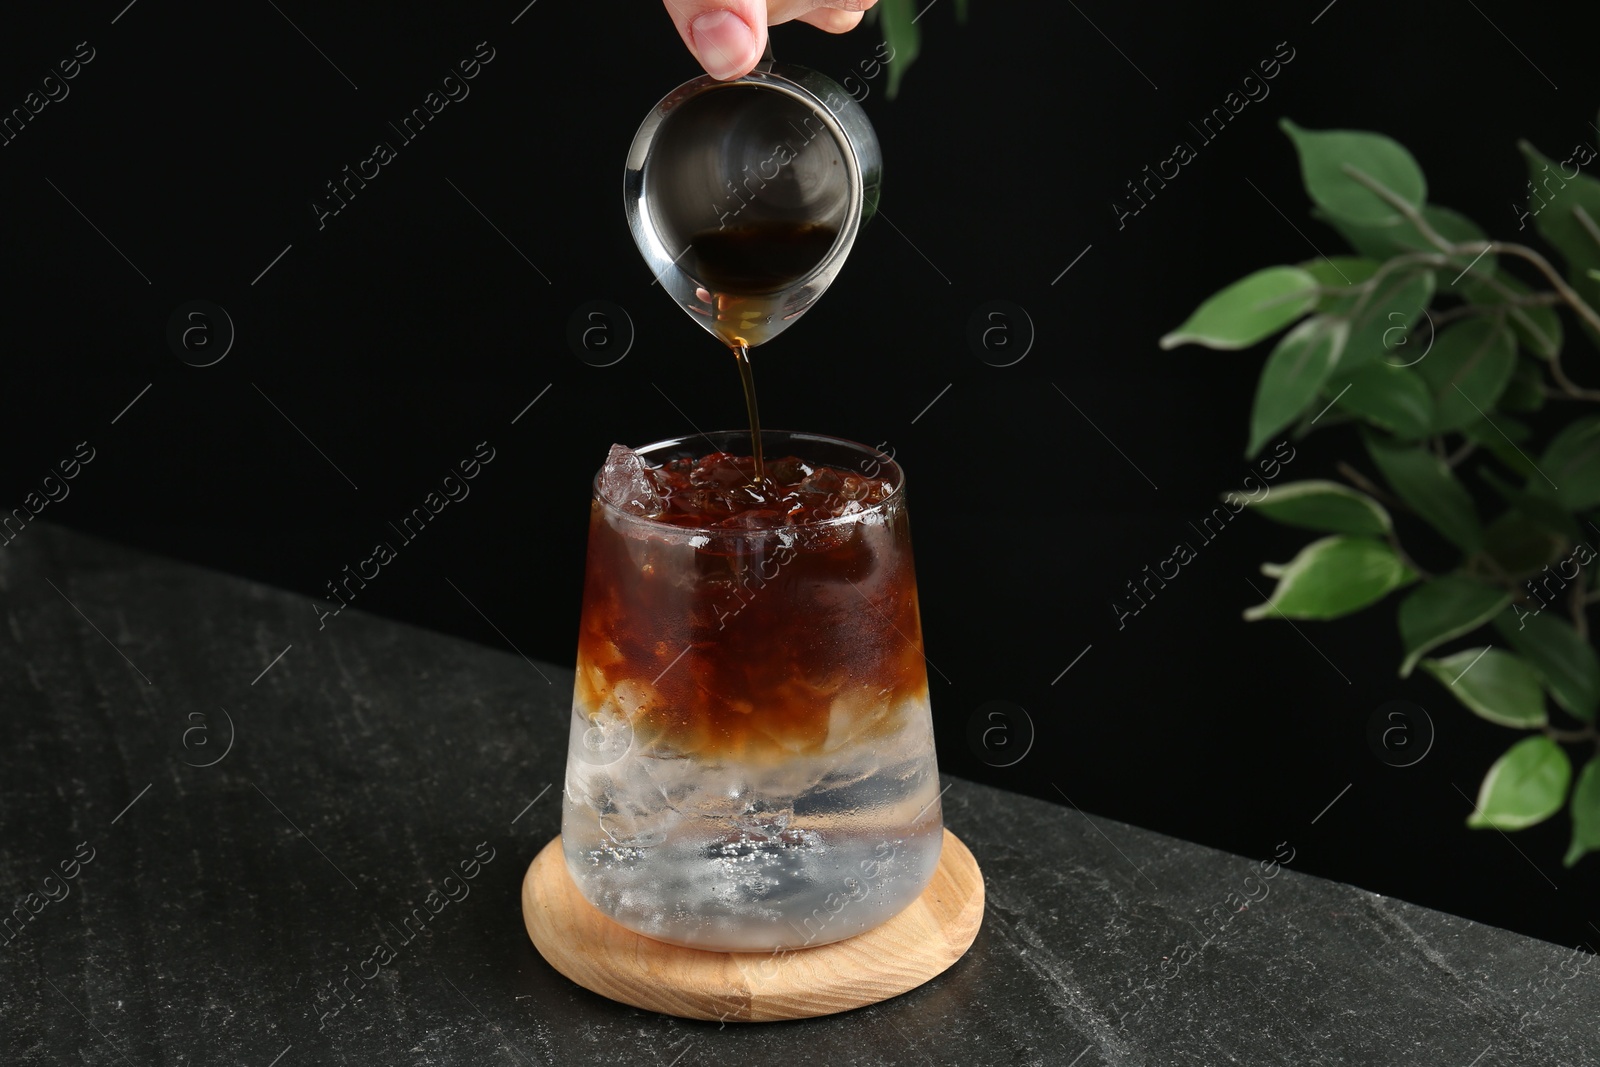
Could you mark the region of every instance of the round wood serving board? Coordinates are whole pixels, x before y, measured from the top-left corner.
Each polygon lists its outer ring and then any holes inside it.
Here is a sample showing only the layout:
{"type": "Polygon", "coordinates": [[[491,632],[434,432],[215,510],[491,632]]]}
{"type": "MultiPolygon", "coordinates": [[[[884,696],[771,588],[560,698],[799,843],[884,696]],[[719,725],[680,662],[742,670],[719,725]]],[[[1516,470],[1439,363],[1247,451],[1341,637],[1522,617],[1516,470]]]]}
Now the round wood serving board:
{"type": "Polygon", "coordinates": [[[678,947],[643,936],[615,923],[584,898],[567,870],[559,835],[540,852],[526,872],[521,902],[527,930],[537,950],[556,970],[583,987],[608,998],[643,1009],[699,1020],[756,1022],[815,1017],[874,1004],[916,988],[951,967],[975,940],[985,907],[982,873],[968,848],[946,828],[938,867],[926,889],[910,906],[880,927],[832,944],[783,952],[715,952],[678,947]]]}

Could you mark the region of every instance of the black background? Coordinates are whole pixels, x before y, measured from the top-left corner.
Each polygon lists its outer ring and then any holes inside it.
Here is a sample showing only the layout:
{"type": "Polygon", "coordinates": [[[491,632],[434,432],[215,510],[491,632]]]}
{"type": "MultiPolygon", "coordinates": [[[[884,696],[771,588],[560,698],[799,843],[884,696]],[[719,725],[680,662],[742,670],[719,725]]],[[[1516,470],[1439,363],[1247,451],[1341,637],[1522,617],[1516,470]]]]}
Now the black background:
{"type": "MultiPolygon", "coordinates": [[[[1563,871],[1567,816],[1510,837],[1463,827],[1482,772],[1515,735],[1474,718],[1422,675],[1401,682],[1392,602],[1333,624],[1244,623],[1239,614],[1269,589],[1257,565],[1287,559],[1310,537],[1246,515],[1203,547],[1188,528],[1253,470],[1241,453],[1260,352],[1159,351],[1155,342],[1209,292],[1260,266],[1344,250],[1332,232],[1309,220],[1292,150],[1276,123],[1383,130],[1411,148],[1429,175],[1430,197],[1512,237],[1525,181],[1514,140],[1525,136],[1554,158],[1596,138],[1593,46],[1557,5],[1337,3],[1141,5],[972,2],[967,25],[941,0],[922,17],[923,51],[895,101],[861,71],[881,40],[876,26],[834,39],[799,24],[775,29],[778,59],[857,79],[886,158],[882,216],[864,231],[838,283],[800,324],[756,354],[765,422],[888,444],[908,468],[942,769],[1260,858],[1291,840],[1299,868],[1567,944],[1600,944],[1600,857],[1563,871]],[[1025,307],[1038,334],[1025,359],[1009,368],[986,365],[966,341],[973,312],[996,298],[1025,307]],[[1438,737],[1416,766],[1385,766],[1365,739],[1370,718],[1395,698],[1426,707],[1438,737]],[[992,769],[968,743],[968,723],[995,699],[1024,707],[1038,735],[1025,759],[992,769]],[[1197,559],[1120,631],[1110,601],[1183,539],[1200,548],[1197,559]],[[1294,58],[1211,144],[1189,130],[1283,42],[1294,58]],[[1181,139],[1199,156],[1120,229],[1112,201],[1181,139]]],[[[307,593],[354,564],[484,439],[496,459],[355,601],[356,606],[567,664],[573,657],[590,477],[609,446],[740,425],[738,381],[723,352],[652,284],[620,211],[622,157],[640,119],[660,95],[698,71],[659,5],[540,0],[517,18],[523,2],[314,6],[113,1],[35,11],[0,36],[0,108],[9,111],[84,39],[96,57],[0,154],[5,274],[0,504],[10,509],[84,439],[98,456],[42,518],[307,593]],[[222,362],[199,369],[179,360],[165,339],[173,310],[198,298],[226,308],[238,337],[222,362]],[[623,306],[637,335],[626,358],[605,369],[584,364],[566,343],[570,315],[593,298],[623,306]],[[412,144],[388,130],[483,40],[495,58],[412,144]],[[382,138],[399,156],[320,230],[310,203],[382,138]]],[[[1327,476],[1357,445],[1340,431],[1306,438],[1279,480],[1327,476]]],[[[160,641],[163,623],[127,606],[126,641],[160,641]]],[[[1588,352],[1567,364],[1582,382],[1600,378],[1588,352]]]]}

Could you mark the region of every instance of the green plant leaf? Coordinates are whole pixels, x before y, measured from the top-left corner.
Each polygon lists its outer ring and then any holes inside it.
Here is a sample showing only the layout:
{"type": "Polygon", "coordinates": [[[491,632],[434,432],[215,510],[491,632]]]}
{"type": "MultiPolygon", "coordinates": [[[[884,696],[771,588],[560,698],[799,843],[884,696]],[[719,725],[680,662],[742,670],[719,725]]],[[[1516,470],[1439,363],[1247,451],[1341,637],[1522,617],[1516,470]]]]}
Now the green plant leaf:
{"type": "Polygon", "coordinates": [[[1293,619],[1332,619],[1360,610],[1414,579],[1416,574],[1401,563],[1387,543],[1369,537],[1338,535],[1310,543],[1287,565],[1262,564],[1262,573],[1279,581],[1267,602],[1245,610],[1244,619],[1251,621],[1278,614],[1293,619]]]}
{"type": "Polygon", "coordinates": [[[1600,283],[1587,272],[1600,267],[1600,181],[1579,172],[1568,178],[1560,165],[1549,159],[1526,141],[1517,144],[1528,162],[1529,175],[1539,199],[1530,203],[1530,209],[1540,202],[1544,203],[1533,220],[1540,234],[1559,251],[1567,266],[1568,279],[1591,306],[1600,303],[1600,283]]]}
{"type": "Polygon", "coordinates": [[[1537,465],[1541,475],[1555,484],[1555,497],[1570,511],[1581,511],[1600,504],[1600,416],[1591,415],[1571,421],[1552,441],[1537,465]]]}
{"type": "Polygon", "coordinates": [[[1363,434],[1369,454],[1394,492],[1439,533],[1465,551],[1472,552],[1482,547],[1482,527],[1471,498],[1445,462],[1421,447],[1400,445],[1379,435],[1368,432],[1363,434]]]}
{"type": "Polygon", "coordinates": [[[1511,330],[1498,320],[1473,319],[1452,325],[1441,331],[1414,367],[1427,385],[1433,401],[1432,433],[1444,433],[1481,420],[1495,407],[1517,364],[1511,330]]]}
{"type": "Polygon", "coordinates": [[[1525,413],[1537,411],[1544,407],[1543,376],[1540,366],[1531,359],[1521,358],[1517,362],[1512,375],[1500,400],[1502,410],[1525,413]]]}
{"type": "Polygon", "coordinates": [[[920,49],[920,32],[917,26],[913,0],[883,0],[876,6],[880,9],[884,39],[890,49],[891,58],[888,63],[888,80],[886,91],[888,99],[893,100],[897,95],[901,81],[917,57],[920,49]]]}
{"type": "Polygon", "coordinates": [[[1493,488],[1518,512],[1568,542],[1582,541],[1582,535],[1575,519],[1556,501],[1548,495],[1536,491],[1519,489],[1508,484],[1492,469],[1480,468],[1478,472],[1480,477],[1493,488]]]}
{"type": "Polygon", "coordinates": [[[1547,494],[1540,491],[1518,491],[1512,500],[1513,505],[1519,512],[1548,530],[1562,541],[1561,551],[1557,555],[1565,555],[1569,546],[1583,540],[1583,534],[1575,518],[1547,494]]]}
{"type": "Polygon", "coordinates": [[[1328,289],[1344,289],[1343,293],[1327,293],[1319,297],[1315,310],[1320,313],[1348,314],[1359,296],[1359,291],[1350,292],[1373,276],[1381,264],[1375,259],[1348,256],[1319,257],[1302,263],[1298,266],[1313,276],[1321,288],[1328,289]]]}
{"type": "Polygon", "coordinates": [[[1491,766],[1480,787],[1475,810],[1466,822],[1469,827],[1517,830],[1540,822],[1561,809],[1571,777],[1571,762],[1558,744],[1543,735],[1525,738],[1513,745],[1491,766]]]}
{"type": "Polygon", "coordinates": [[[1159,340],[1163,350],[1187,343],[1196,343],[1213,349],[1232,350],[1251,346],[1297,320],[1316,303],[1317,281],[1313,275],[1297,267],[1279,266],[1257,271],[1233,283],[1204,301],[1185,322],[1159,340]]]}
{"type": "Polygon", "coordinates": [[[1496,413],[1493,417],[1463,426],[1460,431],[1465,438],[1474,442],[1507,465],[1510,469],[1530,479],[1537,477],[1537,471],[1532,460],[1516,443],[1528,440],[1532,431],[1526,424],[1502,413],[1496,413]]]}
{"type": "Polygon", "coordinates": [[[1566,550],[1567,542],[1545,524],[1513,509],[1497,517],[1485,530],[1483,550],[1494,562],[1501,573],[1515,580],[1536,573],[1543,567],[1560,559],[1566,550]]]}
{"type": "Polygon", "coordinates": [[[1408,150],[1387,136],[1370,132],[1341,130],[1310,131],[1284,119],[1279,123],[1297,148],[1305,187],[1312,200],[1330,214],[1342,220],[1362,225],[1398,224],[1402,217],[1397,210],[1350,174],[1353,169],[1384,186],[1412,207],[1420,207],[1426,196],[1426,183],[1423,173],[1408,150]]]}
{"type": "MultiPolygon", "coordinates": [[[[1419,340],[1412,336],[1412,329],[1424,316],[1434,293],[1435,279],[1433,271],[1422,270],[1398,271],[1380,280],[1377,286],[1364,301],[1358,301],[1351,310],[1351,331],[1339,368],[1340,386],[1357,368],[1376,363],[1404,366],[1416,362],[1421,356],[1410,354],[1419,340]]],[[[1432,333],[1431,326],[1420,343],[1425,347],[1432,333]]]]}
{"type": "Polygon", "coordinates": [[[1497,413],[1491,420],[1484,420],[1464,427],[1459,431],[1466,437],[1473,440],[1482,440],[1495,439],[1517,443],[1527,442],[1532,436],[1532,429],[1528,424],[1506,415],[1497,413]]]}
{"type": "Polygon", "coordinates": [[[1600,755],[1589,760],[1579,773],[1573,789],[1570,804],[1573,829],[1571,843],[1563,861],[1564,866],[1571,868],[1588,852],[1600,850],[1600,755]]]}
{"type": "Polygon", "coordinates": [[[1382,264],[1376,259],[1353,256],[1320,256],[1298,263],[1299,268],[1313,275],[1321,286],[1331,288],[1357,286],[1372,276],[1382,264]]]}
{"type": "Polygon", "coordinates": [[[1399,671],[1401,677],[1409,677],[1421,657],[1439,645],[1468,633],[1489,622],[1511,602],[1511,595],[1503,590],[1461,575],[1448,575],[1422,584],[1402,601],[1398,610],[1398,624],[1405,657],[1399,671]]]}
{"type": "Polygon", "coordinates": [[[1385,508],[1369,496],[1339,483],[1323,480],[1308,480],[1283,484],[1258,501],[1248,504],[1252,509],[1273,520],[1288,525],[1335,533],[1384,536],[1392,529],[1392,521],[1385,508]]]}
{"type": "Polygon", "coordinates": [[[1423,668],[1450,691],[1457,700],[1479,717],[1504,726],[1526,729],[1541,727],[1547,723],[1543,692],[1533,669],[1515,655],[1500,649],[1479,647],[1467,649],[1447,657],[1422,661],[1423,668]]]}
{"type": "Polygon", "coordinates": [[[1267,441],[1296,419],[1318,395],[1318,391],[1339,359],[1348,335],[1348,325],[1343,320],[1313,317],[1298,325],[1279,340],[1263,367],[1253,407],[1247,455],[1253,457],[1267,441]]]}
{"type": "Polygon", "coordinates": [[[1563,333],[1560,318],[1554,307],[1542,305],[1520,306],[1508,303],[1511,299],[1528,295],[1531,291],[1528,286],[1509,276],[1502,276],[1495,279],[1497,287],[1481,282],[1462,282],[1463,294],[1470,302],[1483,306],[1501,305],[1506,307],[1509,320],[1520,344],[1530,353],[1547,360],[1558,354],[1562,349],[1563,333]]]}
{"type": "Polygon", "coordinates": [[[1519,343],[1526,351],[1542,359],[1550,360],[1560,353],[1563,343],[1563,332],[1560,318],[1553,307],[1539,306],[1511,307],[1508,317],[1519,343]]]}
{"type": "Polygon", "coordinates": [[[1404,440],[1415,440],[1427,435],[1435,417],[1433,397],[1423,379],[1412,369],[1380,362],[1364,366],[1343,380],[1336,402],[1340,409],[1356,415],[1404,440]]]}
{"type": "Polygon", "coordinates": [[[1600,705],[1600,661],[1593,646],[1584,640],[1571,625],[1556,615],[1554,606],[1538,611],[1516,605],[1511,612],[1497,617],[1494,624],[1508,642],[1532,665],[1557,704],[1582,721],[1593,722],[1600,705]]]}

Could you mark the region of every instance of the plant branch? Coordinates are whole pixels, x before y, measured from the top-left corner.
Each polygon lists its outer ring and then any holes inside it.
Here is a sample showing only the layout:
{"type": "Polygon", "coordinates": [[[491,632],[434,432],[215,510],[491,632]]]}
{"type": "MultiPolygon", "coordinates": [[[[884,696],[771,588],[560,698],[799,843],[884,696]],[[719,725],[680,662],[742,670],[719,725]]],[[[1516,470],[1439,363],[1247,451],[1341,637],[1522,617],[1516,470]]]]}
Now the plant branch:
{"type": "Polygon", "coordinates": [[[1358,168],[1345,163],[1341,169],[1347,175],[1383,200],[1405,217],[1430,244],[1448,254],[1454,251],[1455,245],[1436,230],[1413,205],[1382,183],[1358,168]]]}
{"type": "Polygon", "coordinates": [[[1437,576],[1431,573],[1422,567],[1408,554],[1400,543],[1396,534],[1392,528],[1387,532],[1387,540],[1391,549],[1402,564],[1415,573],[1424,581],[1433,581],[1437,576]]]}
{"type": "Polygon", "coordinates": [[[1580,636],[1586,643],[1589,639],[1589,629],[1585,606],[1585,574],[1580,567],[1570,595],[1570,610],[1574,627],[1580,636]]]}
{"type": "Polygon", "coordinates": [[[1444,255],[1424,252],[1417,252],[1395,256],[1388,259],[1366,280],[1353,288],[1361,293],[1348,318],[1353,319],[1366,309],[1367,304],[1377,289],[1378,283],[1397,270],[1410,266],[1426,266],[1436,268],[1448,267],[1454,262],[1444,255]]]}
{"type": "Polygon", "coordinates": [[[1467,440],[1458,450],[1447,457],[1446,462],[1452,468],[1456,467],[1476,450],[1478,442],[1467,440]]]}
{"type": "Polygon", "coordinates": [[[1600,246],[1600,228],[1580,203],[1573,206],[1573,216],[1595,244],[1600,246]]]}
{"type": "Polygon", "coordinates": [[[1528,246],[1496,240],[1485,242],[1475,242],[1455,246],[1457,253],[1462,254],[1485,249],[1496,254],[1507,253],[1527,261],[1543,274],[1563,301],[1576,313],[1594,328],[1600,331],[1600,315],[1579,295],[1542,254],[1528,246]]]}
{"type": "MultiPolygon", "coordinates": [[[[1554,349],[1556,339],[1546,334],[1543,329],[1528,316],[1523,303],[1524,295],[1516,292],[1491,274],[1477,276],[1477,280],[1492,289],[1498,298],[1497,305],[1508,309],[1521,325],[1541,342],[1546,349],[1554,349]]],[[[1553,305],[1564,305],[1565,301],[1559,294],[1546,291],[1526,295],[1531,297],[1550,298],[1538,302],[1553,305]]]]}
{"type": "Polygon", "coordinates": [[[1513,298],[1501,301],[1505,306],[1512,307],[1557,306],[1564,304],[1564,300],[1560,294],[1552,291],[1540,291],[1531,293],[1517,295],[1513,298]]]}
{"type": "MultiPolygon", "coordinates": [[[[1542,291],[1499,301],[1495,305],[1465,303],[1434,315],[1432,319],[1435,328],[1462,318],[1483,317],[1500,314],[1503,309],[1515,310],[1521,308],[1557,305],[1564,303],[1558,293],[1542,291]]],[[[1512,292],[1506,287],[1505,292],[1512,292]]]]}
{"type": "MultiPolygon", "coordinates": [[[[1406,505],[1379,487],[1345,461],[1340,461],[1337,468],[1345,478],[1363,491],[1397,510],[1412,511],[1406,505]]],[[[1436,577],[1418,564],[1405,550],[1391,526],[1386,536],[1389,546],[1401,562],[1425,581],[1432,580],[1436,577]]]]}
{"type": "Polygon", "coordinates": [[[1519,585],[1511,576],[1492,556],[1485,552],[1478,552],[1472,558],[1472,562],[1484,564],[1491,573],[1493,582],[1504,587],[1515,602],[1526,601],[1528,598],[1519,585]]]}
{"type": "Polygon", "coordinates": [[[1436,330],[1449,323],[1460,319],[1474,317],[1485,317],[1492,313],[1492,309],[1484,305],[1464,304],[1440,313],[1432,317],[1432,324],[1436,330]]]}
{"type": "Polygon", "coordinates": [[[1546,726],[1544,730],[1545,735],[1555,741],[1560,742],[1577,743],[1585,741],[1600,741],[1600,733],[1592,724],[1576,730],[1566,730],[1555,727],[1546,726]]]}
{"type": "Polygon", "coordinates": [[[1377,498],[1392,508],[1409,512],[1410,508],[1378,486],[1345,461],[1340,461],[1336,467],[1344,477],[1358,488],[1370,495],[1377,498]]]}
{"type": "MultiPolygon", "coordinates": [[[[1447,256],[1490,253],[1513,255],[1530,263],[1546,278],[1565,303],[1596,332],[1600,332],[1600,314],[1581,297],[1541,253],[1526,246],[1502,241],[1481,241],[1456,244],[1443,237],[1422,215],[1416,208],[1378,181],[1356,168],[1347,165],[1343,168],[1347,174],[1394,208],[1431,244],[1447,256]]],[[[1585,399],[1600,400],[1600,390],[1583,389],[1570,381],[1560,369],[1559,353],[1551,362],[1553,375],[1568,393],[1585,399]]],[[[1476,273],[1470,265],[1466,271],[1476,273]]]]}
{"type": "Polygon", "coordinates": [[[1406,218],[1428,242],[1447,256],[1492,252],[1505,252],[1526,260],[1542,273],[1569,306],[1596,330],[1600,332],[1600,316],[1567,282],[1545,257],[1533,249],[1512,243],[1496,241],[1482,241],[1456,244],[1443,237],[1414,206],[1378,181],[1356,168],[1345,164],[1344,170],[1348,175],[1378,196],[1406,218]]]}
{"type": "Polygon", "coordinates": [[[1561,386],[1564,393],[1572,398],[1577,399],[1600,401],[1600,390],[1586,389],[1575,384],[1568,378],[1563,369],[1558,355],[1550,360],[1551,374],[1561,386]]]}

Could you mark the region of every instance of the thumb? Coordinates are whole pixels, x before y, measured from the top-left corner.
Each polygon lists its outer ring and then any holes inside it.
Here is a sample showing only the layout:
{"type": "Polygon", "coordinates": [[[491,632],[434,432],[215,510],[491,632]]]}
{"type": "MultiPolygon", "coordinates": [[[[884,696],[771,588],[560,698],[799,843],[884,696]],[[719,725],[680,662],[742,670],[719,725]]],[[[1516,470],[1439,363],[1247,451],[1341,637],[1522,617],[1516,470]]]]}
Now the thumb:
{"type": "Polygon", "coordinates": [[[760,60],[766,45],[767,32],[765,0],[665,0],[665,5],[681,36],[691,52],[711,76],[720,80],[728,80],[748,74],[760,60]]]}

